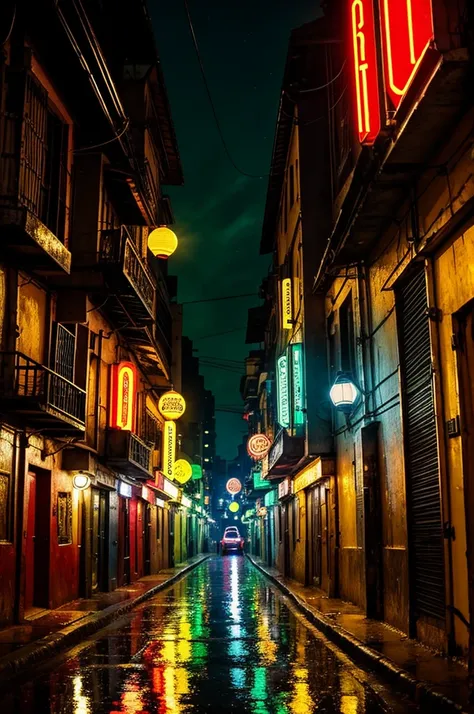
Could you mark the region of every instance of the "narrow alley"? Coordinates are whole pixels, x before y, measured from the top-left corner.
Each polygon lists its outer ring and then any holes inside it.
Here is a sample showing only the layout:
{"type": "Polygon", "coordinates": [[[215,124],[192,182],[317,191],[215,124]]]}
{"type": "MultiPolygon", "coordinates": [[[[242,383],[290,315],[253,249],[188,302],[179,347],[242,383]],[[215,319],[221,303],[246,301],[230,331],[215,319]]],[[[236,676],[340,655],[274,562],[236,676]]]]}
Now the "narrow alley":
{"type": "Polygon", "coordinates": [[[313,712],[352,714],[380,714],[384,711],[412,712],[410,704],[386,689],[383,684],[360,670],[299,615],[282,595],[276,592],[246,558],[236,557],[212,557],[186,577],[111,626],[101,631],[61,657],[47,664],[32,681],[11,686],[7,695],[0,699],[1,714],[153,714],[239,711],[255,714],[306,714],[313,712]]]}

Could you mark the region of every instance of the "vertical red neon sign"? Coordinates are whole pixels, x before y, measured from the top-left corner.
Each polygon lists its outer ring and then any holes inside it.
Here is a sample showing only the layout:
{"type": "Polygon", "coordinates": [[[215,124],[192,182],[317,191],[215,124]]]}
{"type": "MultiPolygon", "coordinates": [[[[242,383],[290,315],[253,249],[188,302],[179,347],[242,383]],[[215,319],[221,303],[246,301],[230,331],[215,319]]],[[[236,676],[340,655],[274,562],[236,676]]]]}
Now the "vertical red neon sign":
{"type": "Polygon", "coordinates": [[[373,0],[353,0],[351,4],[351,27],[354,61],[355,87],[359,141],[365,145],[372,145],[380,132],[381,124],[375,34],[373,0]]]}
{"type": "Polygon", "coordinates": [[[398,108],[416,73],[425,53],[434,37],[434,33],[431,0],[381,0],[382,24],[384,51],[384,74],[387,92],[395,110],[398,108]]]}
{"type": "Polygon", "coordinates": [[[137,380],[137,372],[133,363],[127,362],[122,362],[111,366],[111,401],[110,426],[115,429],[132,431],[135,424],[136,405],[138,381],[137,380]]]}

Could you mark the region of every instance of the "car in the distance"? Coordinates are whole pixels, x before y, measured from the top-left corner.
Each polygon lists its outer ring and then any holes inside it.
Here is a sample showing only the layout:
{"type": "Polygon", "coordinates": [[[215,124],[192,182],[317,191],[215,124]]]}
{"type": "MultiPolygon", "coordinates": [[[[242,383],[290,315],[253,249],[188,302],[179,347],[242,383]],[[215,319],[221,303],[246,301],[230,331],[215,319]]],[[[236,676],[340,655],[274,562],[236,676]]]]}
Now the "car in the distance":
{"type": "Polygon", "coordinates": [[[222,555],[232,552],[240,554],[243,554],[244,548],[244,538],[241,537],[238,530],[234,525],[225,529],[223,537],[221,541],[221,549],[222,555]]]}

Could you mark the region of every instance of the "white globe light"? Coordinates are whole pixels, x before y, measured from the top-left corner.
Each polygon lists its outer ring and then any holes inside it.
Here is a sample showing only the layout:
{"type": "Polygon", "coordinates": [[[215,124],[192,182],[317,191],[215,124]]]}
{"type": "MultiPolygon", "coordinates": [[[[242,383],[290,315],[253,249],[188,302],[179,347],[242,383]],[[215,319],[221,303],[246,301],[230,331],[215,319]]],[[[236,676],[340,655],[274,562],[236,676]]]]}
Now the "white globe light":
{"type": "Polygon", "coordinates": [[[90,483],[90,478],[87,474],[83,473],[77,473],[73,478],[73,487],[78,490],[85,490],[89,487],[90,483]]]}
{"type": "Polygon", "coordinates": [[[359,397],[359,391],[350,378],[344,375],[339,375],[331,388],[329,395],[332,402],[335,408],[341,411],[347,412],[351,412],[359,397]]]}

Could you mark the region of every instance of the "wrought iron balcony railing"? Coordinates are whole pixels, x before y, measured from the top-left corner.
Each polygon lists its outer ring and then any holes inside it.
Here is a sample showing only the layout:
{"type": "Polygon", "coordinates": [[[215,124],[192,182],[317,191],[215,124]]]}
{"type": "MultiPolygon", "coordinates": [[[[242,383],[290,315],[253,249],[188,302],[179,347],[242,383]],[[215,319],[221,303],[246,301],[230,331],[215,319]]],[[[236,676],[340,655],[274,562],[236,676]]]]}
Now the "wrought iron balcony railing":
{"type": "Polygon", "coordinates": [[[107,464],[115,467],[125,474],[137,478],[150,478],[151,474],[151,470],[153,446],[139,438],[136,434],[128,431],[116,430],[109,430],[107,438],[107,464]]]}
{"type": "Polygon", "coordinates": [[[85,431],[86,392],[71,381],[20,352],[1,352],[0,385],[1,391],[0,404],[5,404],[5,411],[23,416],[23,420],[46,431],[58,433],[76,430],[81,432],[85,431]]]}
{"type": "Polygon", "coordinates": [[[154,281],[143,262],[133,242],[130,234],[125,225],[119,229],[102,232],[100,255],[100,262],[107,268],[118,268],[134,292],[131,295],[130,290],[123,292],[122,296],[128,310],[139,322],[145,317],[155,319],[155,311],[156,289],[154,281]],[[145,307],[146,314],[142,314],[145,307]],[[138,298],[141,304],[137,303],[138,298]]]}

